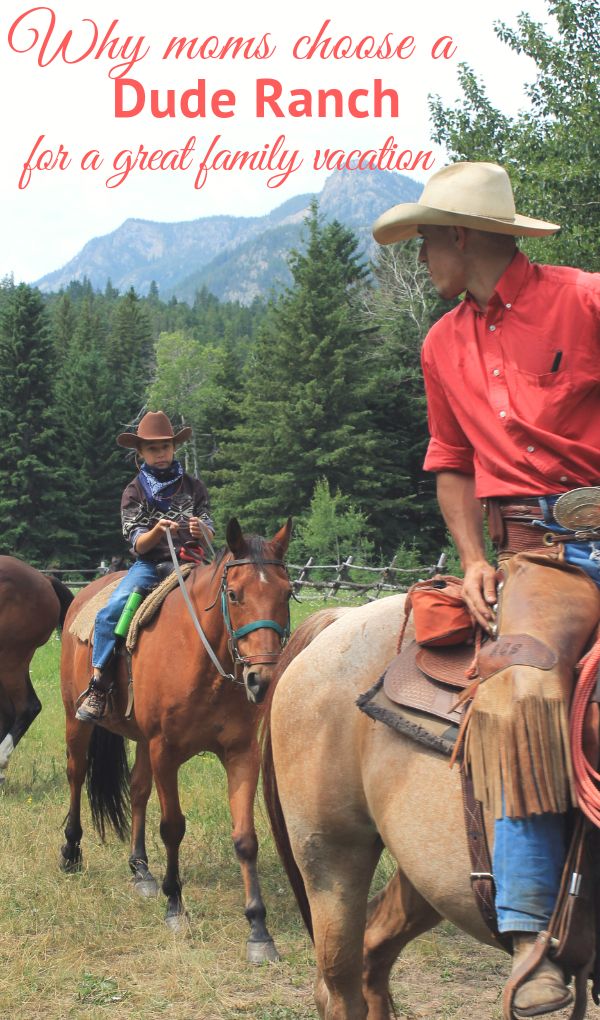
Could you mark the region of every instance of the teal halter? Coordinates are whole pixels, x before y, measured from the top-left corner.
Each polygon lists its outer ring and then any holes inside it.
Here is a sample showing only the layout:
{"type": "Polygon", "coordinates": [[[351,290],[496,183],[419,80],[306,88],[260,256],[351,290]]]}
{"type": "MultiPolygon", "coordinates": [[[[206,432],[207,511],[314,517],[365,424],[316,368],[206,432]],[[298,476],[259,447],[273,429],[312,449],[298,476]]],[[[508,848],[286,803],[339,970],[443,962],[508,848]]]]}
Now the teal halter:
{"type": "Polygon", "coordinates": [[[231,622],[227,597],[227,573],[232,567],[240,565],[248,565],[261,566],[262,564],[282,567],[287,572],[287,568],[282,560],[264,560],[258,565],[253,559],[235,559],[227,562],[224,567],[221,583],[221,607],[226,628],[229,635],[229,647],[234,662],[241,663],[245,665],[271,662],[275,662],[280,652],[266,652],[251,656],[242,656],[237,646],[237,641],[251,632],[261,629],[272,629],[279,635],[282,649],[289,638],[291,629],[289,604],[287,615],[287,623],[284,628],[274,620],[262,619],[246,624],[234,630],[231,622]]]}

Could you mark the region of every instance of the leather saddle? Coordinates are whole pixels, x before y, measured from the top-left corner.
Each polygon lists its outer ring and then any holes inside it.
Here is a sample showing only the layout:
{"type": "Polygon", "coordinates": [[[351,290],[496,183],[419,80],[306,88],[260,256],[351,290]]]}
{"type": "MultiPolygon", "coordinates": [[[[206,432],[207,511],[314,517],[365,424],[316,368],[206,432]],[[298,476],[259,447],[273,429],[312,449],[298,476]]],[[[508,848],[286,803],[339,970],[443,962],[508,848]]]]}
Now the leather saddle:
{"type": "Polygon", "coordinates": [[[407,644],[389,665],[384,675],[384,691],[387,697],[396,704],[432,715],[455,725],[460,724],[462,710],[454,708],[462,691],[474,681],[465,676],[473,660],[475,648],[470,643],[440,648],[423,648],[413,640],[407,644]]]}
{"type": "Polygon", "coordinates": [[[475,662],[475,649],[472,643],[442,647],[422,647],[413,640],[392,660],[384,675],[383,689],[387,697],[396,704],[423,712],[456,725],[461,721],[462,707],[456,708],[456,704],[462,692],[477,679],[484,680],[511,665],[529,665],[548,670],[557,662],[556,654],[542,642],[528,635],[512,634],[502,636],[496,640],[489,638],[483,640],[475,662]]]}

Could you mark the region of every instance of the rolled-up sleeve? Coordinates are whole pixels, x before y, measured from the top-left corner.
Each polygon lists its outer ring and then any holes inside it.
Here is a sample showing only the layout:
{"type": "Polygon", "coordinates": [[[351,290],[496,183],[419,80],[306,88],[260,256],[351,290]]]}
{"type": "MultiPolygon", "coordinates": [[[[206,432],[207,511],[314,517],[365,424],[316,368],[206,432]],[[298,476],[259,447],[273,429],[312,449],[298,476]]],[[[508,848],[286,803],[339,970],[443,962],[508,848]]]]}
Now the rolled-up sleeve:
{"type": "Polygon", "coordinates": [[[429,353],[427,342],[423,347],[421,359],[427,400],[430,439],[424,463],[424,470],[435,472],[447,470],[470,475],[474,474],[474,450],[457,420],[442,385],[435,365],[429,353]]]}

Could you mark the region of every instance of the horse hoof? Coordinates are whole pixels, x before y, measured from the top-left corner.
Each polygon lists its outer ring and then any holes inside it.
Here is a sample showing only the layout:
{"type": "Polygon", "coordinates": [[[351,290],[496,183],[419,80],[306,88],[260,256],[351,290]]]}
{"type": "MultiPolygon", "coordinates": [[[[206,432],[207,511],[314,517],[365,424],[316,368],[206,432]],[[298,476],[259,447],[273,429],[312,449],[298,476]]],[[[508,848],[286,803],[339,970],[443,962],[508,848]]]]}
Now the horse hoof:
{"type": "Polygon", "coordinates": [[[272,939],[271,940],[259,942],[248,941],[246,955],[247,962],[254,964],[273,963],[282,960],[278,952],[272,939]]]}
{"type": "Polygon", "coordinates": [[[157,881],[150,874],[143,878],[134,877],[132,880],[135,891],[141,898],[157,898],[159,890],[157,881]]]}
{"type": "Polygon", "coordinates": [[[165,918],[165,922],[168,928],[176,935],[189,935],[191,931],[189,916],[185,910],[178,913],[167,914],[165,918]]]}
{"type": "Polygon", "coordinates": [[[61,851],[59,858],[59,869],[65,874],[76,874],[82,871],[82,856],[80,852],[78,854],[74,859],[68,858],[61,851]]]}

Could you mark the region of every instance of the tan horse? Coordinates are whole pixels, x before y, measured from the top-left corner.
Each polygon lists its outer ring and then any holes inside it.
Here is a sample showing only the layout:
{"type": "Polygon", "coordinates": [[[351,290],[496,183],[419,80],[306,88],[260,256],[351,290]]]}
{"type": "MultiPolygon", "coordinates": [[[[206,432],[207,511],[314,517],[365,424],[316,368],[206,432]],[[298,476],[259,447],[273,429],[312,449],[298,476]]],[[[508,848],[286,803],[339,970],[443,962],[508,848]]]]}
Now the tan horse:
{"type": "Polygon", "coordinates": [[[8,556],[0,556],[0,784],[5,778],[5,771],[16,746],[40,711],[42,706],[31,684],[29,667],[36,649],[44,645],[55,628],[61,626],[73,597],[69,589],[59,581],[48,577],[19,559],[8,556]]]}
{"type": "Polygon", "coordinates": [[[340,614],[323,611],[297,629],[279,665],[283,672],[274,691],[266,726],[264,750],[265,790],[274,833],[303,916],[313,936],[318,971],[315,993],[319,1016],[325,1020],[390,1020],[389,971],[406,943],[446,918],[480,941],[494,944],[470,892],[470,871],[458,770],[449,770],[447,759],[370,719],[355,707],[356,697],[373,685],[394,655],[403,609],[403,596],[395,596],[340,614]],[[399,871],[368,907],[369,886],[384,844],[395,858],[399,871]]]}
{"type": "MultiPolygon", "coordinates": [[[[135,692],[134,717],[126,720],[127,680],[124,662],[119,662],[113,712],[97,728],[75,719],[75,704],[90,678],[90,650],[65,628],[61,669],[71,797],[62,852],[62,868],[70,872],[81,867],[81,791],[86,775],[94,823],[103,837],[107,821],[123,839],[128,828],[127,799],[129,777],[123,739],[137,741],[135,764],[131,776],[132,831],[130,865],[138,890],[146,896],[156,892],[156,883],[149,870],[145,844],[145,809],[154,779],[161,808],[160,832],[167,851],[167,867],[162,887],[167,899],[166,923],[176,931],[186,924],[178,867],[179,849],[186,827],[179,799],[177,778],[180,765],[202,750],[217,754],[227,773],[233,840],[245,887],[245,913],[250,926],[247,958],[254,963],[278,958],[265,923],[266,914],[257,875],[258,844],[252,811],[260,766],[256,736],[259,702],[264,696],[289,623],[290,582],[283,561],[291,531],[291,520],[269,542],[256,536],[244,537],[236,519],[227,528],[227,546],[212,565],[195,567],[185,584],[204,633],[225,672],[232,673],[236,654],[240,680],[221,676],[201,641],[178,587],[170,593],[157,617],[142,631],[131,661],[135,692]]],[[[66,623],[70,620],[109,578],[95,582],[77,596],[66,623]]]]}

